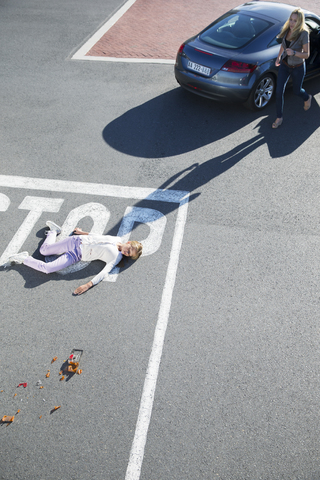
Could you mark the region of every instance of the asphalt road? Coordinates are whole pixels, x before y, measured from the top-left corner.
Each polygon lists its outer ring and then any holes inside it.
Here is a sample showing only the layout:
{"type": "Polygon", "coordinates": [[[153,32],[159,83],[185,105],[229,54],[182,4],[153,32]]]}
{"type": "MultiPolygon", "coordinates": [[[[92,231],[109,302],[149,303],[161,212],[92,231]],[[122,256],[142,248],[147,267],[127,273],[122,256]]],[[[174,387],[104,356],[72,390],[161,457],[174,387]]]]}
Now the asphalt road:
{"type": "Polygon", "coordinates": [[[45,276],[22,265],[0,270],[1,296],[0,415],[15,415],[14,423],[0,425],[0,479],[5,480],[214,480],[316,480],[320,479],[319,418],[319,245],[319,184],[319,78],[306,84],[315,101],[307,114],[289,90],[286,95],[284,125],[276,131],[270,129],[276,113],[274,103],[262,113],[253,113],[238,105],[220,105],[182,91],[175,82],[172,65],[94,62],[70,60],[75,52],[121,4],[118,0],[63,1],[45,2],[37,0],[0,1],[0,5],[1,99],[0,160],[0,202],[1,256],[9,248],[38,255],[47,218],[68,228],[80,219],[83,229],[102,228],[106,233],[117,234],[124,216],[133,211],[136,216],[131,238],[150,241],[150,253],[121,271],[115,282],[103,282],[80,297],[72,296],[74,289],[100,270],[98,262],[71,274],[45,276]],[[81,374],[60,381],[59,371],[73,347],[84,349],[81,374]]]}

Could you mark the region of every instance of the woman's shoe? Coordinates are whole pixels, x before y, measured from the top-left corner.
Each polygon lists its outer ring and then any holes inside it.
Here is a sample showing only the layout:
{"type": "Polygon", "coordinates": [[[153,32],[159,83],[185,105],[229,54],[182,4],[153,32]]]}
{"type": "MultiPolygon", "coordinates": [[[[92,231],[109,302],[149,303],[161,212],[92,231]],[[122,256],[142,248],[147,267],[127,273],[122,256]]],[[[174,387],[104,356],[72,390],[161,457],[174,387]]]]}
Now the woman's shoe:
{"type": "Polygon", "coordinates": [[[10,262],[14,264],[22,264],[27,257],[29,256],[28,252],[25,251],[20,253],[11,255],[8,259],[8,262],[10,262]]]}
{"type": "Polygon", "coordinates": [[[313,95],[309,95],[309,99],[305,102],[304,103],[304,109],[305,111],[309,110],[310,106],[311,106],[312,96],[313,95]]]}
{"type": "Polygon", "coordinates": [[[55,231],[57,234],[58,236],[61,232],[61,227],[57,225],[57,224],[52,221],[47,220],[49,221],[46,222],[46,226],[48,226],[51,231],[55,231]]]}
{"type": "Polygon", "coordinates": [[[283,122],[283,118],[279,118],[281,119],[277,119],[275,120],[277,121],[273,122],[272,127],[274,129],[278,128],[282,123],[283,122]]]}

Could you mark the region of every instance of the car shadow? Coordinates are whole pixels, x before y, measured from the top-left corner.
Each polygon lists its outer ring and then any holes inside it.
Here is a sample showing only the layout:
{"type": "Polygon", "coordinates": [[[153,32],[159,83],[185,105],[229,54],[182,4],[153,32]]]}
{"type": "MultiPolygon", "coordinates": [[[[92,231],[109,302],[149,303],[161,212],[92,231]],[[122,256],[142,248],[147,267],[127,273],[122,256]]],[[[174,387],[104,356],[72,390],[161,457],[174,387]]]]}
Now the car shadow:
{"type": "Polygon", "coordinates": [[[119,152],[129,155],[142,158],[159,158],[172,157],[196,150],[204,146],[212,143],[240,129],[252,119],[252,114],[239,105],[225,105],[213,102],[202,97],[198,97],[178,87],[128,111],[108,124],[104,129],[102,135],[106,143],[119,152]],[[232,114],[232,122],[229,121],[232,114]]]}
{"type": "MultiPolygon", "coordinates": [[[[159,158],[172,157],[194,151],[206,145],[213,144],[245,127],[263,116],[257,128],[257,134],[263,137],[272,158],[277,158],[290,155],[309,138],[320,125],[319,107],[315,99],[308,113],[304,112],[302,101],[293,95],[290,86],[285,95],[284,125],[276,132],[270,128],[276,116],[274,102],[261,112],[250,112],[240,104],[225,104],[214,102],[187,92],[178,87],[128,111],[108,124],[104,129],[102,133],[104,141],[114,149],[122,153],[140,158],[159,158]],[[283,132],[288,129],[290,133],[290,142],[284,139],[280,142],[278,132],[283,132]],[[264,118],[267,114],[271,118],[264,118]]],[[[306,90],[313,95],[319,91],[318,78],[306,82],[306,90]]]]}

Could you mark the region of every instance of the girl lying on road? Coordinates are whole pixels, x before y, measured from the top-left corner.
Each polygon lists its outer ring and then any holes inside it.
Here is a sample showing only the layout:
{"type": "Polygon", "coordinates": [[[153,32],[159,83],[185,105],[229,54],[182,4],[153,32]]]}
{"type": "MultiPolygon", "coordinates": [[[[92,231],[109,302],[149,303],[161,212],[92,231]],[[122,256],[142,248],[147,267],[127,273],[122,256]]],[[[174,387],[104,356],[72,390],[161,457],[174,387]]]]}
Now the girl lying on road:
{"type": "Polygon", "coordinates": [[[46,224],[49,228],[46,239],[40,249],[40,253],[45,256],[56,255],[60,255],[57,259],[51,262],[47,263],[29,256],[28,252],[22,252],[9,257],[8,262],[13,263],[26,265],[34,269],[47,274],[56,272],[82,260],[83,261],[101,260],[107,264],[100,273],[87,283],[77,288],[73,294],[80,295],[98,283],[119,263],[124,255],[130,257],[134,260],[138,259],[142,253],[142,244],[136,241],[130,241],[126,243],[121,243],[121,238],[112,236],[92,234],[83,231],[78,227],[74,229],[74,235],[56,243],[56,238],[61,232],[61,228],[53,222],[47,220],[46,224]]]}

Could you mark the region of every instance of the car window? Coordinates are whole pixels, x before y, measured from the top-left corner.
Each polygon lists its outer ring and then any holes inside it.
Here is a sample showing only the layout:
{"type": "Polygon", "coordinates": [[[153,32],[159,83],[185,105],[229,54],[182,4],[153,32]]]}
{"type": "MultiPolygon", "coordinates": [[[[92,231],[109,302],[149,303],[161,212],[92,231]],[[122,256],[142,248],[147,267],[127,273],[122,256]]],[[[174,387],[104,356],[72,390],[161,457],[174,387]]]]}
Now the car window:
{"type": "Polygon", "coordinates": [[[278,45],[278,46],[281,45],[282,41],[282,38],[278,38],[279,33],[280,35],[280,30],[279,32],[275,38],[273,38],[273,40],[268,44],[268,48],[273,46],[278,45]]]}
{"type": "Polygon", "coordinates": [[[201,40],[212,45],[230,49],[236,49],[244,46],[255,38],[268,28],[271,24],[265,20],[241,14],[241,13],[230,12],[219,19],[208,27],[200,36],[201,40]]]}

